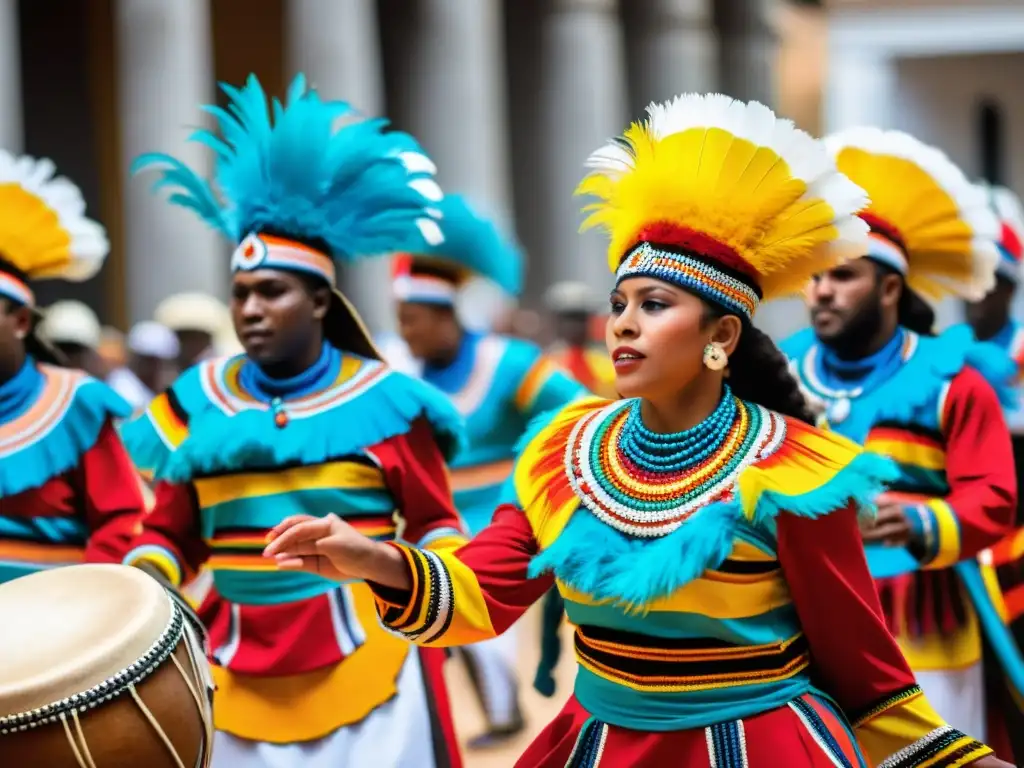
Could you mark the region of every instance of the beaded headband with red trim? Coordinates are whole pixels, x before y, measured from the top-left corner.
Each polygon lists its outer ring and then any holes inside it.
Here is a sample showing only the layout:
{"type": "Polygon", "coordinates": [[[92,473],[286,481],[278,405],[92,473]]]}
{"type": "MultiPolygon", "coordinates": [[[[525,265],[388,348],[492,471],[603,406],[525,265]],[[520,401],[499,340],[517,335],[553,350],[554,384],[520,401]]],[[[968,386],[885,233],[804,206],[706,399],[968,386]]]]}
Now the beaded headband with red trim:
{"type": "Polygon", "coordinates": [[[231,272],[273,269],[301,272],[319,277],[328,283],[332,289],[336,287],[336,269],[333,261],[329,255],[296,241],[265,234],[252,233],[243,239],[234,252],[231,259],[231,272]]]}

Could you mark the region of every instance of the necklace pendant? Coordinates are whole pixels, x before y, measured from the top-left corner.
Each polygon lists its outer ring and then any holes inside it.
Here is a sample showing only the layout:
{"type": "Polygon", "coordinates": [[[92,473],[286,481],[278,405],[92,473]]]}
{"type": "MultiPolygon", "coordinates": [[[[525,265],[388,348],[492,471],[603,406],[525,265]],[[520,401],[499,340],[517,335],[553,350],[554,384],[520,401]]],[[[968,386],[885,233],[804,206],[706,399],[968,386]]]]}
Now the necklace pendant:
{"type": "Polygon", "coordinates": [[[851,410],[851,400],[845,396],[831,402],[827,410],[827,415],[828,419],[831,423],[838,424],[842,422],[849,417],[851,410]]]}

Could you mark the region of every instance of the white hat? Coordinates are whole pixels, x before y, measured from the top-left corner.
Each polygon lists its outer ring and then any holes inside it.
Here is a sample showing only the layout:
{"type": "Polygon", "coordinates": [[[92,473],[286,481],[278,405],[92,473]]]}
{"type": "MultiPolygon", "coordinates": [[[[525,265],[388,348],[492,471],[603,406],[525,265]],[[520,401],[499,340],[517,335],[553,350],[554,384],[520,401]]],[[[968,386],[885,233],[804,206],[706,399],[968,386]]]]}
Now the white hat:
{"type": "Polygon", "coordinates": [[[591,313],[597,310],[598,301],[593,290],[586,283],[574,281],[565,281],[552,284],[544,294],[544,303],[549,311],[560,314],[565,313],[591,313]]]}
{"type": "Polygon", "coordinates": [[[138,355],[166,360],[176,359],[180,351],[179,341],[175,333],[167,327],[154,321],[144,321],[135,324],[130,331],[127,338],[127,347],[130,352],[138,355]]]}
{"type": "Polygon", "coordinates": [[[214,297],[207,294],[196,292],[174,294],[160,302],[154,313],[155,321],[175,332],[186,331],[200,331],[215,337],[223,332],[224,328],[231,326],[230,311],[226,305],[214,297]]]}
{"type": "Polygon", "coordinates": [[[95,350],[99,347],[102,337],[101,325],[96,314],[84,303],[72,300],[57,301],[43,312],[44,317],[38,328],[40,337],[46,341],[56,344],[75,344],[95,350]]]}

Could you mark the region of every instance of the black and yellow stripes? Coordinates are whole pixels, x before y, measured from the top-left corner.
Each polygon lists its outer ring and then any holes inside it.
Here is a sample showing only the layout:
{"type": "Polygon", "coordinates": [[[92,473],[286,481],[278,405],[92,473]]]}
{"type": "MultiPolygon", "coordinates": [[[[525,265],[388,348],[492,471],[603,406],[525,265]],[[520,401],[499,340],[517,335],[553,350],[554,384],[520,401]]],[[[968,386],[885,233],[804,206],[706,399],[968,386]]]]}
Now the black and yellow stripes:
{"type": "Polygon", "coordinates": [[[992,753],[991,749],[946,724],[934,730],[909,746],[892,755],[879,764],[879,768],[951,768],[968,765],[981,758],[992,753]]]}
{"type": "Polygon", "coordinates": [[[168,448],[172,450],[178,447],[188,435],[188,415],[172,389],[168,389],[154,398],[147,410],[150,420],[158,434],[168,448]]]}
{"type": "Polygon", "coordinates": [[[860,726],[896,706],[902,703],[922,695],[919,685],[913,684],[897,691],[872,704],[859,712],[852,712],[848,713],[850,721],[855,728],[860,726]]]}
{"type": "Polygon", "coordinates": [[[803,635],[799,634],[781,642],[764,645],[745,646],[704,638],[699,639],[654,637],[594,626],[581,625],[576,629],[575,646],[579,663],[596,675],[636,690],[671,692],[691,691],[746,684],[774,682],[792,677],[807,668],[810,662],[808,644],[803,635]]]}
{"type": "MultiPolygon", "coordinates": [[[[392,605],[382,606],[381,617],[386,627],[411,641],[429,643],[439,638],[449,628],[454,614],[452,585],[447,570],[437,554],[409,547],[399,546],[408,563],[413,582],[407,602],[402,606],[392,605]]],[[[377,596],[388,602],[389,595],[382,589],[377,596]]]]}

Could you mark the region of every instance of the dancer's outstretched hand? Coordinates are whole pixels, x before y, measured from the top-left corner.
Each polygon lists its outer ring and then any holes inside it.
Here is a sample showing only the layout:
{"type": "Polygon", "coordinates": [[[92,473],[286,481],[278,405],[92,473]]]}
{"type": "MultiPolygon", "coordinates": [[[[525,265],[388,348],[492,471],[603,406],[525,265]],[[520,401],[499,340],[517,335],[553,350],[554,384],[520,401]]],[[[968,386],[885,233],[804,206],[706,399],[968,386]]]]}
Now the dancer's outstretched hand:
{"type": "Polygon", "coordinates": [[[377,543],[358,532],[334,513],[322,518],[305,515],[298,515],[287,518],[272,529],[267,536],[269,542],[264,551],[264,557],[274,557],[278,568],[285,570],[301,570],[339,581],[365,579],[360,566],[377,543]]]}

